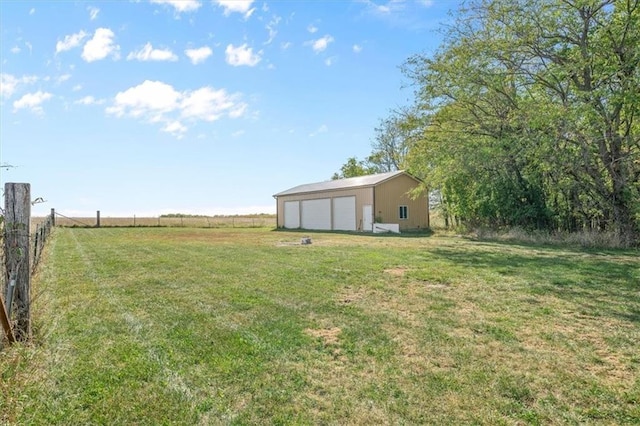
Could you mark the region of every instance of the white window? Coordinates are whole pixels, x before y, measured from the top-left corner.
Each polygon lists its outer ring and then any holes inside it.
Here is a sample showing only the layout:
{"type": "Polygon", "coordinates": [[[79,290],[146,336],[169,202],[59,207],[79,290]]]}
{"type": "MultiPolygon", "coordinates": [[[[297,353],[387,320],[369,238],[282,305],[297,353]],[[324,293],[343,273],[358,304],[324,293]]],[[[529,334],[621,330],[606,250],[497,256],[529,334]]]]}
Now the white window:
{"type": "Polygon", "coordinates": [[[399,207],[399,219],[403,220],[408,218],[408,208],[406,205],[402,205],[400,206],[399,207]]]}

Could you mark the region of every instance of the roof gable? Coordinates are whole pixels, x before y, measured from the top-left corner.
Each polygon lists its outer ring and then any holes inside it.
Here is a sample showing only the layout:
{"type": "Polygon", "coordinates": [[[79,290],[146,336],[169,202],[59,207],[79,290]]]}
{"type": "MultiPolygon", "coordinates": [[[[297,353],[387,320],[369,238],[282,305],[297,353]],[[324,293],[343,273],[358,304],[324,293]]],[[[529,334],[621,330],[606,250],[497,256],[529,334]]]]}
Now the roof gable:
{"type": "Polygon", "coordinates": [[[416,178],[401,170],[402,171],[396,171],[356,177],[350,178],[333,180],[327,181],[300,185],[281,192],[274,195],[274,197],[296,194],[305,193],[329,191],[374,186],[400,175],[406,175],[419,182],[416,178]]]}

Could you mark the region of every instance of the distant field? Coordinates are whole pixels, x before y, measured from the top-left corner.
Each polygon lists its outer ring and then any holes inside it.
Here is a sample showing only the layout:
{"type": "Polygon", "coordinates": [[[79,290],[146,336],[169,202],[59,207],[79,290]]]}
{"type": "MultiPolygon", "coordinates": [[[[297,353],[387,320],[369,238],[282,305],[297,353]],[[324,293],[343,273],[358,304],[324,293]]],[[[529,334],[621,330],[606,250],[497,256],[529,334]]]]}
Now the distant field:
{"type": "MultiPolygon", "coordinates": [[[[276,228],[276,215],[250,215],[248,216],[208,216],[186,217],[131,217],[127,218],[119,217],[100,217],[100,227],[191,227],[202,228],[267,227],[276,228]]],[[[56,216],[56,226],[73,227],[92,227],[97,225],[97,217],[66,217],[56,216]]],[[[32,227],[43,220],[43,218],[34,218],[32,222],[32,227]]]]}
{"type": "Polygon", "coordinates": [[[639,424],[640,418],[640,263],[637,251],[603,251],[475,241],[437,233],[433,236],[282,232],[259,228],[203,228],[56,228],[34,285],[35,342],[28,346],[6,347],[0,356],[0,423],[5,424],[487,424],[639,424]],[[299,245],[302,234],[312,237],[312,245],[299,245]]]}

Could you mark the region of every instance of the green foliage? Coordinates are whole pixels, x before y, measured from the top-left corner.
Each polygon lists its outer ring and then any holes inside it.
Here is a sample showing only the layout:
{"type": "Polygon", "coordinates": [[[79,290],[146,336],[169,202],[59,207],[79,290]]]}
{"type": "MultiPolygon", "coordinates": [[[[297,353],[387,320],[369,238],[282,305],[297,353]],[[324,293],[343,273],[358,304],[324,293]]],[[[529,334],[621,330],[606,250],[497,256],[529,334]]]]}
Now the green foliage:
{"type": "Polygon", "coordinates": [[[425,119],[417,124],[422,136],[408,154],[410,170],[441,191],[446,213],[470,224],[501,225],[563,230],[606,229],[625,235],[631,245],[638,242],[640,194],[640,82],[640,3],[636,0],[567,2],[559,0],[532,1],[476,0],[461,10],[455,25],[451,26],[444,44],[435,56],[416,55],[405,63],[405,72],[417,84],[416,101],[425,119]]]}
{"type": "Polygon", "coordinates": [[[341,168],[339,173],[334,173],[332,180],[348,178],[368,175],[373,174],[378,172],[378,170],[375,166],[369,165],[367,161],[360,161],[355,157],[350,157],[347,161],[341,168]]]}
{"type": "Polygon", "coordinates": [[[417,125],[420,119],[416,110],[404,108],[394,112],[388,117],[381,120],[375,129],[375,139],[372,143],[372,153],[364,160],[358,160],[354,157],[349,158],[341,168],[340,173],[335,173],[331,179],[337,179],[402,170],[408,167],[407,159],[411,148],[420,137],[420,129],[417,125]]]}

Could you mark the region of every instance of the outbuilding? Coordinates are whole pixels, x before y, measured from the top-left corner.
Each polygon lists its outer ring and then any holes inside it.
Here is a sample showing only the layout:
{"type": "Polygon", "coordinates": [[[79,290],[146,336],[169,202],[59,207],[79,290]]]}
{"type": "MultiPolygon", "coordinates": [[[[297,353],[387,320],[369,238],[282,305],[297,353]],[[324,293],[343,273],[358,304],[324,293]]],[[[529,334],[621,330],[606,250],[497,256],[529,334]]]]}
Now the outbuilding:
{"type": "Polygon", "coordinates": [[[396,224],[400,230],[417,230],[429,227],[429,206],[427,193],[416,198],[410,197],[410,192],[420,185],[420,180],[403,170],[385,173],[299,185],[273,195],[277,202],[277,228],[296,229],[357,231],[373,232],[376,224],[396,224]]]}

